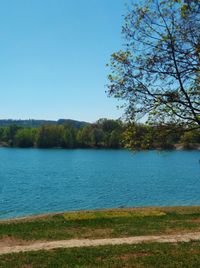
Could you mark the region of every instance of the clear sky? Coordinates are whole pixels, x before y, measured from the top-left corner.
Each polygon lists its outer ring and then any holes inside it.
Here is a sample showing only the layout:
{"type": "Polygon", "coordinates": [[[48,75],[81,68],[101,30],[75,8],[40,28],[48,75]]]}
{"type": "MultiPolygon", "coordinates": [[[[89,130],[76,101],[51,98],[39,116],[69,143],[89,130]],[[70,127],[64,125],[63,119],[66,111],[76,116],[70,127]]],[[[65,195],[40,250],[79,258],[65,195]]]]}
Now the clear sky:
{"type": "Polygon", "coordinates": [[[69,118],[93,122],[101,117],[117,118],[122,115],[122,110],[116,109],[118,101],[107,97],[105,85],[107,81],[108,70],[105,66],[113,52],[119,50],[123,42],[121,34],[121,29],[123,22],[123,17],[126,13],[128,0],[0,0],[0,118],[25,119],[50,119],[69,118]]]}

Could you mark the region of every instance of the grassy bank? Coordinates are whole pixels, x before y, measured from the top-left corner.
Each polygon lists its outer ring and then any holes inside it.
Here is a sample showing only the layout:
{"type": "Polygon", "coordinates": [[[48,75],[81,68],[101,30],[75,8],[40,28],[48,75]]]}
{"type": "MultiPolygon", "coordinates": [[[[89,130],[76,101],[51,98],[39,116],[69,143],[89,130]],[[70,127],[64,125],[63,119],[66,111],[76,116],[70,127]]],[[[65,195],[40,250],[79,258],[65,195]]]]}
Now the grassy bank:
{"type": "Polygon", "coordinates": [[[6,239],[19,240],[57,240],[77,238],[104,238],[123,237],[143,235],[176,234],[175,233],[200,231],[200,207],[173,207],[171,208],[149,208],[127,209],[123,209],[99,211],[92,211],[76,212],[55,214],[16,220],[6,221],[0,221],[0,242],[6,239]]]}
{"type": "MultiPolygon", "coordinates": [[[[179,233],[196,232],[200,231],[200,207],[179,207],[163,208],[154,208],[122,209],[99,211],[89,211],[65,213],[38,216],[6,221],[0,221],[0,245],[17,245],[38,240],[57,240],[77,238],[103,238],[124,237],[142,235],[174,234],[179,233]]],[[[165,243],[146,243],[135,245],[103,246],[83,248],[61,249],[0,255],[0,268],[17,268],[62,267],[140,267],[200,267],[200,241],[196,242],[180,243],[173,244],[165,243]]]]}
{"type": "Polygon", "coordinates": [[[55,250],[13,254],[4,255],[0,256],[0,268],[14,268],[53,268],[57,267],[61,268],[68,267],[91,267],[89,268],[98,267],[119,267],[117,268],[126,267],[148,268],[181,267],[200,267],[200,242],[189,242],[191,243],[168,244],[161,244],[157,243],[151,244],[131,245],[109,246],[85,248],[63,249],[59,249],[55,250]]]}

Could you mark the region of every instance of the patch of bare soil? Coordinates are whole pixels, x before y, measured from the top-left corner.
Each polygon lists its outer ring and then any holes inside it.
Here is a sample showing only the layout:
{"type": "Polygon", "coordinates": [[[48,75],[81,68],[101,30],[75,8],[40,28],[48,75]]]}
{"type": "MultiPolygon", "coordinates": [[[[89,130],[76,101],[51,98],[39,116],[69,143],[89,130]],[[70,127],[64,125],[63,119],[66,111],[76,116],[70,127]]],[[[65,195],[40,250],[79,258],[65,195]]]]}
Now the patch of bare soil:
{"type": "Polygon", "coordinates": [[[191,220],[190,221],[190,222],[199,223],[200,223],[200,218],[195,218],[191,220]]]}
{"type": "Polygon", "coordinates": [[[1,253],[1,249],[5,247],[23,246],[32,244],[34,242],[30,241],[26,241],[21,239],[17,239],[9,237],[2,237],[4,238],[0,239],[0,251],[1,253]]]}

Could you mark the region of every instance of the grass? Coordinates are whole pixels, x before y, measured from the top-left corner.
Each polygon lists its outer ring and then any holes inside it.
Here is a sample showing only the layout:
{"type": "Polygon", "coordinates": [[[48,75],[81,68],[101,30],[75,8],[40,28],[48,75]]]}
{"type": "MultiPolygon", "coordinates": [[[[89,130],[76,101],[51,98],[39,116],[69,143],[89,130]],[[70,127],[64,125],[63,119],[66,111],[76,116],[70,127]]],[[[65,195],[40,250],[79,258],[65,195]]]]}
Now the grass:
{"type": "Polygon", "coordinates": [[[57,240],[77,238],[101,238],[122,237],[142,235],[148,235],[171,234],[179,232],[189,232],[200,231],[200,207],[174,207],[172,208],[153,208],[131,209],[123,209],[99,211],[74,212],[57,214],[19,220],[0,222],[0,241],[8,238],[24,240],[57,240]]]}
{"type": "Polygon", "coordinates": [[[3,268],[56,268],[79,267],[84,268],[88,267],[92,268],[97,267],[120,267],[118,268],[125,267],[129,268],[133,267],[142,268],[162,268],[169,267],[173,268],[188,267],[200,267],[200,242],[188,242],[190,243],[168,244],[161,244],[157,243],[151,244],[129,245],[111,246],[107,246],[84,248],[64,249],[60,249],[48,251],[31,252],[5,255],[0,256],[0,267],[3,268]]]}

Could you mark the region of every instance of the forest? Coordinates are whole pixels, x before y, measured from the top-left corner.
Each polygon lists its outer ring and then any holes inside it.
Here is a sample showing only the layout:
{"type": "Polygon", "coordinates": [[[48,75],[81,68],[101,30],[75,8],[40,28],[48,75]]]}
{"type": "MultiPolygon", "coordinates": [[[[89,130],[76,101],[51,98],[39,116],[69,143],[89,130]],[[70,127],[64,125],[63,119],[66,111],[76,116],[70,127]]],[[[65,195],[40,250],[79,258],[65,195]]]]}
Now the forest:
{"type": "Polygon", "coordinates": [[[97,122],[79,127],[70,125],[65,122],[59,125],[49,125],[47,124],[36,127],[25,127],[15,124],[0,127],[0,147],[15,147],[28,148],[32,147],[39,148],[96,148],[127,148],[135,150],[164,149],[174,149],[181,146],[181,148],[192,149],[200,145],[200,129],[188,130],[182,125],[179,126],[174,124],[157,124],[151,125],[121,122],[121,120],[99,119],[97,122]]]}

